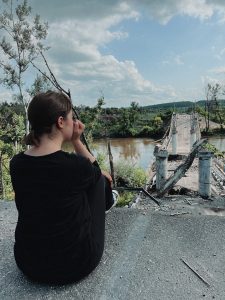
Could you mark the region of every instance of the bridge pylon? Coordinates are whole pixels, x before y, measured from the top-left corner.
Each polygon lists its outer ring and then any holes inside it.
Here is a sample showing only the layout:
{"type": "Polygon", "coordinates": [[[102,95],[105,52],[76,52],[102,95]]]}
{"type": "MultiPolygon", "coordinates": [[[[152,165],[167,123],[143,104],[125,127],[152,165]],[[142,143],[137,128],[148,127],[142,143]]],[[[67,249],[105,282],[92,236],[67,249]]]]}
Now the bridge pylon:
{"type": "Polygon", "coordinates": [[[198,123],[198,117],[196,113],[192,113],[190,121],[191,122],[190,137],[190,149],[191,149],[193,145],[198,139],[197,135],[198,123]]]}
{"type": "Polygon", "coordinates": [[[211,185],[212,162],[212,158],[213,154],[212,153],[208,151],[203,150],[199,152],[199,193],[203,198],[207,198],[211,196],[211,185]]]}
{"type": "Polygon", "coordinates": [[[156,156],[156,190],[160,190],[164,185],[167,179],[167,167],[168,151],[164,149],[163,150],[155,151],[154,155],[156,156]]]}

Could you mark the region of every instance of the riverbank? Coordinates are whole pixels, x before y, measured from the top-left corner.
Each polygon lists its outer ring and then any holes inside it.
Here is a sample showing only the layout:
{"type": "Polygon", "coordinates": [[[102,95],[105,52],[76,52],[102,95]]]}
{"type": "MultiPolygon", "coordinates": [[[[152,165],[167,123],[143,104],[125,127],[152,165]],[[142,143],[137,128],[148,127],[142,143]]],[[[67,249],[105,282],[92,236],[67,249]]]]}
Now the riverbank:
{"type": "Polygon", "coordinates": [[[210,129],[208,132],[204,131],[201,132],[201,134],[202,138],[217,137],[225,137],[225,128],[213,128],[215,129],[210,129]]]}

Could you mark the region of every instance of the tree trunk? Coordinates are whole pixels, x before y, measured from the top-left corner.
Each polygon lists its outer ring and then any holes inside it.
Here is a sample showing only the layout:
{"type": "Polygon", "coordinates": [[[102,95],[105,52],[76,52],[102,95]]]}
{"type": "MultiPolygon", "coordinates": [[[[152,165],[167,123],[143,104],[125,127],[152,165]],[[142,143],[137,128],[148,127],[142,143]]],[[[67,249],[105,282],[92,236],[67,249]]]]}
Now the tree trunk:
{"type": "Polygon", "coordinates": [[[29,126],[28,113],[26,108],[26,114],[25,118],[26,126],[25,124],[26,135],[30,134],[29,133],[29,126]]]}
{"type": "Polygon", "coordinates": [[[216,106],[217,110],[216,108],[216,115],[217,113],[220,121],[220,128],[223,129],[223,122],[220,110],[220,106],[219,103],[215,97],[216,106]]]}
{"type": "Polygon", "coordinates": [[[209,131],[210,125],[209,126],[210,120],[209,107],[208,105],[208,110],[207,123],[207,133],[209,131]]]}
{"type": "Polygon", "coordinates": [[[208,131],[207,128],[207,101],[206,103],[207,99],[205,102],[205,131],[207,132],[208,131]]]}
{"type": "Polygon", "coordinates": [[[15,152],[18,153],[18,142],[19,141],[15,140],[15,152]]]}
{"type": "MultiPolygon", "coordinates": [[[[25,127],[26,137],[28,135],[30,130],[29,126],[28,113],[28,107],[25,107],[25,127]]],[[[29,147],[31,146],[27,145],[27,149],[31,148],[29,147]]]]}
{"type": "Polygon", "coordinates": [[[4,197],[4,186],[3,177],[2,162],[2,154],[0,151],[0,198],[3,199],[4,197]]]}

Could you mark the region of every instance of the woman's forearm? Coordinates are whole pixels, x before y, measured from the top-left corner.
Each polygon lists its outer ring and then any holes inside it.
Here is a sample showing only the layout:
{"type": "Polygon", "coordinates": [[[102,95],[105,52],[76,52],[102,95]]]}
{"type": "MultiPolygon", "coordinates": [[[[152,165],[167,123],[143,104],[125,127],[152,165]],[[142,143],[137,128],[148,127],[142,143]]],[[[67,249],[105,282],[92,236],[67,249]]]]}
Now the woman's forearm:
{"type": "Polygon", "coordinates": [[[80,139],[76,139],[78,140],[72,141],[72,142],[74,149],[76,153],[81,155],[89,159],[92,163],[96,160],[95,158],[87,149],[83,144],[80,139]]]}

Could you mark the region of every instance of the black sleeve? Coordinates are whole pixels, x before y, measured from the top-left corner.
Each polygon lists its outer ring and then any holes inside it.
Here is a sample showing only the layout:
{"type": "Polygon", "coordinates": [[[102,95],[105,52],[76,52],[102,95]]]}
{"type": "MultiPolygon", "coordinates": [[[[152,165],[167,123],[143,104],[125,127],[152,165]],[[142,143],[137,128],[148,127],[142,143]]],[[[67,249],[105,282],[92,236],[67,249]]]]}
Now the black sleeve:
{"type": "Polygon", "coordinates": [[[89,159],[82,157],[82,158],[80,161],[80,188],[83,189],[88,189],[92,186],[98,181],[101,176],[101,170],[96,160],[92,164],[91,161],[89,159]]]}

